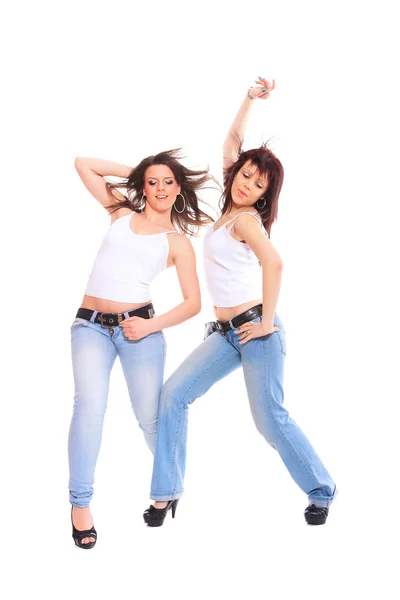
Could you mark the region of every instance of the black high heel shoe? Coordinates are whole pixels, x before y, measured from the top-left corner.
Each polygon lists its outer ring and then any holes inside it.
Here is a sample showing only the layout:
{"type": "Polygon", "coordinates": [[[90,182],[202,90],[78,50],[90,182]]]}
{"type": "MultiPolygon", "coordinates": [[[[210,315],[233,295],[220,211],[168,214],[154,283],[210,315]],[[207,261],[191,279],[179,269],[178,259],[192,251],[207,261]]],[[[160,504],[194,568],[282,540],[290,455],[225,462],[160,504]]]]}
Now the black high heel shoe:
{"type": "Polygon", "coordinates": [[[84,549],[89,549],[93,548],[96,543],[97,539],[97,533],[93,525],[90,530],[77,530],[74,525],[72,517],[73,511],[73,507],[71,507],[71,514],[72,532],[72,536],[76,545],[77,546],[84,549]],[[94,538],[94,540],[86,543],[82,543],[82,540],[86,538],[94,538]]]}
{"type": "Polygon", "coordinates": [[[311,525],[320,525],[325,523],[329,512],[329,507],[321,507],[314,505],[316,504],[311,504],[305,509],[304,514],[306,522],[311,525]]]}
{"type": "Polygon", "coordinates": [[[172,514],[172,518],[176,518],[175,517],[176,510],[179,499],[170,500],[165,508],[159,509],[155,508],[152,504],[143,514],[143,517],[148,526],[155,527],[162,526],[168,511],[171,509],[172,514]]]}

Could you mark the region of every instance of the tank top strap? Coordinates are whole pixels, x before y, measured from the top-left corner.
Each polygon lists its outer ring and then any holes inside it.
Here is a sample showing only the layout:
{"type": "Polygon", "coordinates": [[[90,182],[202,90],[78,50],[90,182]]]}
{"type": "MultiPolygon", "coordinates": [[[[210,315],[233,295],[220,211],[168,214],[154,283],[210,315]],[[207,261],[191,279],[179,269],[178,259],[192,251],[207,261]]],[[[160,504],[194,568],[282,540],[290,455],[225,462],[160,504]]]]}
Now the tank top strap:
{"type": "Polygon", "coordinates": [[[227,231],[230,232],[233,227],[236,220],[240,215],[244,214],[248,214],[252,216],[262,225],[262,221],[260,216],[259,213],[256,213],[248,211],[244,211],[234,216],[234,218],[225,225],[227,231]]]}

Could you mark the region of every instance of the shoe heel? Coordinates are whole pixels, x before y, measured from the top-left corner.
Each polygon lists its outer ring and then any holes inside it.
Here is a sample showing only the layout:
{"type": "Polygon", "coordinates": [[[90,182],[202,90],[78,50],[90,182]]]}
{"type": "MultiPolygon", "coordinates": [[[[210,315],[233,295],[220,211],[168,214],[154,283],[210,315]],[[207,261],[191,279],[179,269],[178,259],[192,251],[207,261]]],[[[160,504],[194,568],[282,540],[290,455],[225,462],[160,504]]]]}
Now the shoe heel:
{"type": "Polygon", "coordinates": [[[175,515],[179,499],[175,499],[177,500],[174,500],[171,506],[172,516],[172,518],[175,518],[175,515]]]}

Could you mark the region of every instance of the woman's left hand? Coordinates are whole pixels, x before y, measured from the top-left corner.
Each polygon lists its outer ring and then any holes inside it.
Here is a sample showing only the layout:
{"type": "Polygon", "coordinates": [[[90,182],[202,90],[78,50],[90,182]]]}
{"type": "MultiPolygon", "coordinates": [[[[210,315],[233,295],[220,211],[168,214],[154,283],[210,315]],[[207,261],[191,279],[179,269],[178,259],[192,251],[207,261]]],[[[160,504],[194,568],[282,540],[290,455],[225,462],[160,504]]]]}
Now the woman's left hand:
{"type": "Polygon", "coordinates": [[[255,82],[257,85],[262,87],[251,87],[249,92],[254,98],[263,99],[267,99],[272,91],[275,89],[275,79],[270,82],[266,78],[259,77],[255,82]]]}
{"type": "Polygon", "coordinates": [[[235,331],[236,334],[240,335],[239,339],[239,343],[242,345],[253,339],[271,334],[279,330],[277,327],[272,324],[269,326],[262,322],[258,323],[246,322],[237,329],[235,331]]]}
{"type": "Polygon", "coordinates": [[[152,319],[144,319],[140,317],[134,316],[126,319],[122,321],[121,326],[125,337],[129,340],[137,341],[145,337],[154,331],[152,327],[154,325],[151,323],[152,319]]]}

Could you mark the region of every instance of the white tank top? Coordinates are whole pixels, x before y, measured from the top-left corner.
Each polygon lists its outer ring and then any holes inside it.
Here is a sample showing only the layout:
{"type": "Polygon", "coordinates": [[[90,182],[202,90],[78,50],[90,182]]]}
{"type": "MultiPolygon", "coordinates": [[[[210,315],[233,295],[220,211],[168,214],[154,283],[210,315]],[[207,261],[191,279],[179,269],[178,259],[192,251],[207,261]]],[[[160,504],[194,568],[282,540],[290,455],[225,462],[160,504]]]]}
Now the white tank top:
{"type": "MultiPolygon", "coordinates": [[[[258,259],[248,244],[240,242],[233,238],[230,233],[236,219],[242,214],[249,214],[256,218],[262,227],[261,218],[258,213],[250,212],[241,212],[217,230],[211,228],[207,231],[204,242],[204,260],[205,274],[208,287],[214,306],[219,307],[233,307],[254,300],[262,298],[262,272],[258,259]]],[[[264,233],[268,236],[267,232],[263,229],[264,233]]]]}
{"type": "Polygon", "coordinates": [[[131,213],[114,221],[110,227],[97,254],[86,288],[85,294],[91,296],[118,302],[131,303],[139,303],[151,300],[150,285],[156,276],[167,268],[167,261],[169,252],[168,233],[176,233],[176,231],[171,231],[154,234],[136,234],[131,230],[130,223],[132,216],[136,213],[131,213]]]}

